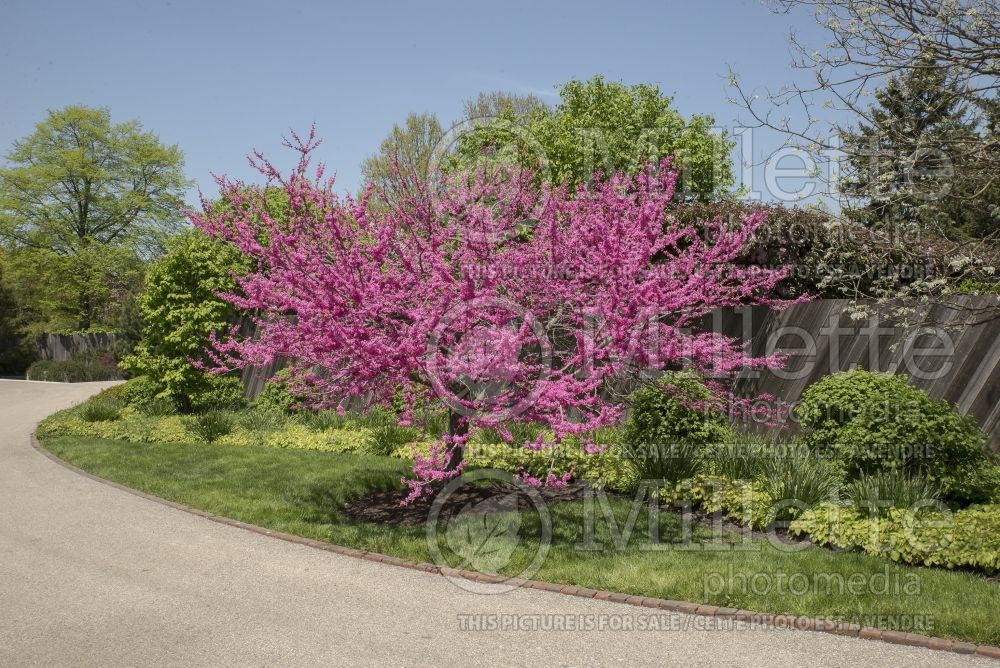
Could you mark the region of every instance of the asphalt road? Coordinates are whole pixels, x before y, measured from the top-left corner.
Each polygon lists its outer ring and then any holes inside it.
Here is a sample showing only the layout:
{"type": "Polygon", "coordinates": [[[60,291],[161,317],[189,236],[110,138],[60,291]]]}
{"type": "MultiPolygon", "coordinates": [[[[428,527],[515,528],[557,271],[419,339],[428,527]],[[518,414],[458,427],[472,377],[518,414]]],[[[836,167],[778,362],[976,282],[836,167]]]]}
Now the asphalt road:
{"type": "Polygon", "coordinates": [[[29,435],[38,420],[97,391],[103,384],[58,384],[0,381],[0,666],[282,665],[588,665],[837,666],[996,666],[991,660],[816,633],[769,629],[704,628],[711,620],[531,590],[489,596],[464,591],[440,576],[349,558],[215,523],[85,478],[45,458],[30,446],[29,435]],[[517,622],[545,626],[543,630],[462,630],[462,622],[475,626],[517,622]],[[633,626],[632,630],[551,630],[574,625],[633,626]]]}

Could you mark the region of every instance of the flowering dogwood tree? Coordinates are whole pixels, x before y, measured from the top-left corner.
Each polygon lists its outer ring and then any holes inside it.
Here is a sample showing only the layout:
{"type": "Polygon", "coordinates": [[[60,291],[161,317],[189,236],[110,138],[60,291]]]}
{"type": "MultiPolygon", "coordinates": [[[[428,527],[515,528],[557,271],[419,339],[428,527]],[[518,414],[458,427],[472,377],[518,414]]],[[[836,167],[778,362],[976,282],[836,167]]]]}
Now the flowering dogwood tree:
{"type": "Polygon", "coordinates": [[[482,173],[453,175],[421,186],[391,206],[370,206],[371,189],[358,199],[337,196],[321,165],[312,168],[309,156],[319,142],[312,135],[286,144],[301,154],[297,166],[285,175],[259,153],[252,162],[267,180],[261,187],[219,178],[226,208],[208,204],[192,221],[208,234],[228,241],[253,260],[256,270],[237,278],[242,293],[222,296],[238,307],[257,314],[258,332],[251,338],[230,335],[213,338],[213,359],[219,371],[267,364],[278,357],[292,359],[296,388],[315,407],[343,407],[347,402],[386,403],[401,394],[412,405],[422,390],[431,389],[450,410],[450,432],[428,457],[417,456],[411,499],[462,469],[462,450],[472,429],[490,427],[510,436],[503,426],[515,422],[543,422],[558,441],[617,421],[623,413],[618,393],[648,372],[682,364],[712,377],[779,364],[778,357],[750,357],[736,341],[716,333],[697,331],[698,320],[715,308],[764,302],[785,271],[740,267],[732,262],[763,219],[755,214],[735,226],[714,220],[695,227],[674,223],[666,213],[676,179],[667,161],[634,177],[617,176],[597,181],[592,188],[535,187],[528,173],[493,180],[482,173]],[[262,188],[284,188],[290,205],[280,218],[268,213],[262,188]]]}

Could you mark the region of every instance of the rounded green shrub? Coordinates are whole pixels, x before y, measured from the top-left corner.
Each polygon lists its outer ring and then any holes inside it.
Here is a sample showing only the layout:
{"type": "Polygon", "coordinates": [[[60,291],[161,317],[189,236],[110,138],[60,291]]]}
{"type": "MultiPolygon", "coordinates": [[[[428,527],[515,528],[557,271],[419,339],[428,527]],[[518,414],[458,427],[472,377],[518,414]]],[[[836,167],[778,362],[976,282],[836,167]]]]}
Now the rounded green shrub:
{"type": "Polygon", "coordinates": [[[266,382],[261,392],[254,401],[255,408],[266,413],[291,413],[291,407],[297,402],[296,397],[291,394],[288,384],[290,369],[281,369],[266,382]]]}
{"type": "Polygon", "coordinates": [[[120,395],[123,401],[128,405],[140,409],[156,400],[158,395],[165,389],[153,379],[147,376],[138,376],[131,379],[124,384],[120,386],[120,395]]]}
{"type": "Polygon", "coordinates": [[[239,377],[234,375],[225,375],[223,376],[207,376],[204,388],[190,394],[192,412],[236,410],[240,410],[246,406],[245,389],[239,377]]]}
{"type": "Polygon", "coordinates": [[[166,254],[148,267],[140,307],[144,324],[141,340],[131,355],[121,361],[122,366],[136,375],[149,376],[162,386],[163,396],[169,396],[185,412],[211,409],[221,405],[212,398],[220,389],[218,378],[207,373],[191,361],[211,363],[206,351],[210,346],[209,336],[212,331],[224,332],[231,326],[237,313],[231,305],[219,298],[218,293],[239,290],[234,275],[247,271],[250,261],[236,249],[193,228],[171,238],[167,243],[166,254]]]}
{"type": "Polygon", "coordinates": [[[729,438],[729,430],[713,394],[705,385],[701,377],[692,372],[667,372],[656,381],[635,391],[629,398],[629,414],[624,431],[622,444],[626,457],[634,461],[643,477],[674,481],[689,478],[698,472],[703,451],[712,444],[723,442],[729,438]]]}
{"type": "Polygon", "coordinates": [[[994,456],[985,448],[986,436],[971,417],[959,415],[954,406],[908,384],[905,376],[857,370],[830,375],[806,389],[796,413],[807,433],[806,441],[814,451],[835,461],[849,480],[886,470],[896,470],[911,476],[924,476],[941,489],[946,499],[961,504],[987,501],[993,493],[989,480],[984,480],[983,472],[993,465],[994,456]]]}

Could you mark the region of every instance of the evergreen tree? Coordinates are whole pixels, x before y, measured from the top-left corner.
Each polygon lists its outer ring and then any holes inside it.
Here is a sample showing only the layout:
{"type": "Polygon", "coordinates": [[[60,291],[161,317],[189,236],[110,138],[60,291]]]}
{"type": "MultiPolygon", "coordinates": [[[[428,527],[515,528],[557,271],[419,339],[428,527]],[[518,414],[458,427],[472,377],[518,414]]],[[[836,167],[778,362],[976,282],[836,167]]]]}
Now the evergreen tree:
{"type": "Polygon", "coordinates": [[[925,55],[920,64],[893,78],[873,94],[877,103],[868,112],[869,123],[861,123],[856,131],[845,133],[844,144],[848,165],[843,184],[845,194],[864,203],[847,211],[850,216],[868,225],[907,223],[917,225],[920,229],[955,238],[984,235],[997,226],[991,210],[989,183],[993,177],[978,158],[986,138],[979,130],[983,114],[969,104],[969,96],[952,84],[947,70],[925,55]]]}

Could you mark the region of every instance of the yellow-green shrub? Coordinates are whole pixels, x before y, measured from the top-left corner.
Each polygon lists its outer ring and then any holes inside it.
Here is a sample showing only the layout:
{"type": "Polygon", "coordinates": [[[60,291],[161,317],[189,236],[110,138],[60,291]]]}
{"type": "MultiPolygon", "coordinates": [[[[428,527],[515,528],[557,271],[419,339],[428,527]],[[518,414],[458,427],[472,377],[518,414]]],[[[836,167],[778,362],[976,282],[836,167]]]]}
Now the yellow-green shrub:
{"type": "Polygon", "coordinates": [[[264,444],[268,447],[314,450],[330,452],[365,452],[370,438],[369,430],[362,429],[332,429],[320,431],[312,431],[305,426],[297,423],[290,423],[285,429],[268,434],[264,437],[264,444]]]}
{"type": "Polygon", "coordinates": [[[638,483],[640,476],[638,468],[634,463],[624,458],[617,444],[608,444],[604,451],[589,453],[573,440],[568,440],[541,450],[531,450],[521,446],[502,443],[474,443],[469,445],[465,454],[467,465],[472,468],[492,468],[517,473],[526,473],[540,479],[545,479],[549,472],[559,473],[572,470],[575,478],[586,480],[595,488],[622,492],[634,489],[638,483]]]}
{"type": "Polygon", "coordinates": [[[735,481],[728,478],[716,476],[699,475],[656,489],[655,493],[660,500],[667,503],[690,505],[699,508],[708,513],[724,513],[738,523],[760,529],[766,528],[773,519],[772,512],[774,501],[766,492],[761,482],[735,481]]]}
{"type": "Polygon", "coordinates": [[[815,543],[846,549],[855,549],[903,563],[951,568],[971,568],[991,573],[1000,572],[1000,505],[975,505],[952,513],[934,508],[917,510],[893,508],[883,517],[865,515],[856,509],[827,503],[808,511],[790,524],[792,534],[807,536],[815,543]]]}

